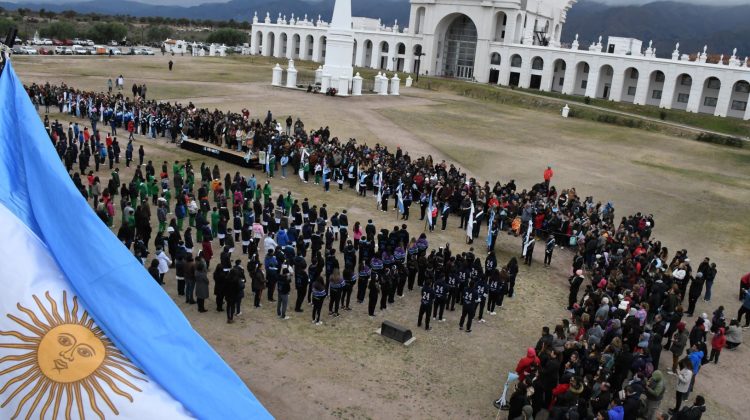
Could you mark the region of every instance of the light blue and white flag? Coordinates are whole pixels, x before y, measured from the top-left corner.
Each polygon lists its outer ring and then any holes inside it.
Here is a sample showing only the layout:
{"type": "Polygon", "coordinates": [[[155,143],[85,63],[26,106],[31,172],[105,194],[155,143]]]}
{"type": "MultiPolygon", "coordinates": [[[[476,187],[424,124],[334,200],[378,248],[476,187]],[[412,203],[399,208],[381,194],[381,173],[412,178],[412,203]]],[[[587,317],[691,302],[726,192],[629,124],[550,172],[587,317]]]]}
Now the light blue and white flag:
{"type": "Polygon", "coordinates": [[[92,211],[75,187],[60,161],[24,88],[9,62],[0,77],[0,241],[2,292],[0,296],[0,402],[0,418],[71,418],[176,419],[266,419],[271,417],[242,381],[195,331],[172,300],[92,211]]]}
{"type": "Polygon", "coordinates": [[[487,237],[486,241],[488,248],[491,247],[492,242],[492,238],[493,224],[495,215],[495,211],[493,208],[490,212],[490,215],[488,225],[488,230],[487,237]]]}
{"type": "Polygon", "coordinates": [[[431,226],[433,225],[433,219],[432,215],[433,211],[433,196],[432,192],[431,192],[429,197],[427,209],[427,217],[428,225],[431,226]]]}
{"type": "Polygon", "coordinates": [[[266,174],[270,174],[270,165],[272,149],[271,143],[269,142],[266,154],[265,161],[265,170],[266,174]]]}
{"type": "Polygon", "coordinates": [[[399,212],[399,213],[404,214],[405,212],[405,208],[402,190],[403,184],[400,180],[400,182],[397,188],[397,204],[399,212]]]}
{"type": "Polygon", "coordinates": [[[475,209],[473,200],[472,202],[471,200],[471,204],[469,216],[467,221],[466,230],[466,234],[469,239],[473,238],[472,232],[473,234],[473,227],[475,222],[474,219],[474,213],[475,209]]]}

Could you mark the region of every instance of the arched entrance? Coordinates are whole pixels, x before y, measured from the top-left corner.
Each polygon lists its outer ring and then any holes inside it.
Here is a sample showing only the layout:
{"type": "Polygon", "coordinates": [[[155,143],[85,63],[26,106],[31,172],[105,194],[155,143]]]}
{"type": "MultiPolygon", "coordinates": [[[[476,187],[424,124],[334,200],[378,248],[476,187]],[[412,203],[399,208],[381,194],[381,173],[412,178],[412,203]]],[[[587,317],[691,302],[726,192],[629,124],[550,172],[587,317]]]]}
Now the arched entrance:
{"type": "Polygon", "coordinates": [[[565,80],[565,75],[567,67],[567,63],[562,59],[558,59],[553,62],[554,71],[553,69],[553,79],[551,89],[554,92],[562,92],[565,80]]]}
{"type": "Polygon", "coordinates": [[[454,16],[446,31],[442,40],[442,47],[441,62],[438,68],[442,75],[450,77],[454,77],[462,79],[472,79],[474,75],[474,65],[476,53],[477,41],[477,29],[473,21],[466,15],[460,14],[454,16]]]}

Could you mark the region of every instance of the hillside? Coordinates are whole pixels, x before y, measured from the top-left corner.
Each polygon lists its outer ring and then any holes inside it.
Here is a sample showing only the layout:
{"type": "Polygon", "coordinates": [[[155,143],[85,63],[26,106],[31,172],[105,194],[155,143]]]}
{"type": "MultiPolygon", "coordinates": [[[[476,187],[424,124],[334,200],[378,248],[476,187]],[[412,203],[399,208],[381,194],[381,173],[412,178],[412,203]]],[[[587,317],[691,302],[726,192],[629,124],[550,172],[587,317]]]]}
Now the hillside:
{"type": "MultiPolygon", "coordinates": [[[[659,56],[670,56],[676,42],[680,42],[682,53],[695,53],[708,44],[710,53],[730,55],[733,48],[738,48],[740,56],[750,55],[750,4],[738,6],[713,6],[689,4],[671,1],[661,1],[639,6],[611,6],[600,3],[595,0],[581,0],[570,10],[563,34],[563,42],[571,42],[578,33],[582,46],[586,46],[601,36],[624,36],[638,38],[646,42],[653,40],[659,56]]],[[[289,16],[293,13],[300,17],[306,14],[312,19],[320,15],[328,21],[335,0],[307,1],[303,0],[234,0],[220,4],[205,4],[189,7],[151,5],[125,0],[116,2],[100,1],[86,1],[78,3],[58,4],[37,2],[17,4],[0,1],[0,7],[11,10],[24,7],[36,10],[43,8],[49,11],[59,12],[72,9],[80,13],[95,13],[107,15],[155,16],[176,18],[221,20],[250,21],[255,10],[262,20],[268,11],[274,21],[279,13],[289,16]]],[[[380,18],[389,26],[396,19],[405,27],[409,17],[409,0],[382,0],[378,1],[353,1],[353,15],[380,18]]]]}

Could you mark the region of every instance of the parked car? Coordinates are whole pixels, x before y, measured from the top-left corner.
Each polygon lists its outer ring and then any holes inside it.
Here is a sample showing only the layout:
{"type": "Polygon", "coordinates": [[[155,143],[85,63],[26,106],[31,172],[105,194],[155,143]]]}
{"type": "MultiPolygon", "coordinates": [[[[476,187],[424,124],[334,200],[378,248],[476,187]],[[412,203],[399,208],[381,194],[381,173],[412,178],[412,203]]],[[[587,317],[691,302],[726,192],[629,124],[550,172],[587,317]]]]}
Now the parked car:
{"type": "Polygon", "coordinates": [[[69,47],[62,46],[58,46],[54,48],[54,50],[55,54],[60,55],[72,55],[73,53],[72,49],[69,47]]]}
{"type": "Polygon", "coordinates": [[[144,55],[155,55],[154,51],[149,48],[141,48],[141,53],[144,55]]]}
{"type": "Polygon", "coordinates": [[[113,55],[121,55],[122,53],[120,49],[119,48],[109,47],[107,52],[112,54],[113,55]]]}
{"type": "Polygon", "coordinates": [[[74,45],[72,48],[73,53],[77,55],[85,55],[89,54],[89,52],[86,48],[79,45],[74,45]]]}
{"type": "Polygon", "coordinates": [[[26,46],[24,46],[23,48],[22,46],[23,54],[32,55],[37,55],[38,53],[36,49],[32,47],[26,46]]]}
{"type": "Polygon", "coordinates": [[[40,48],[37,52],[41,55],[49,55],[53,54],[53,53],[52,49],[46,48],[40,48]]]}

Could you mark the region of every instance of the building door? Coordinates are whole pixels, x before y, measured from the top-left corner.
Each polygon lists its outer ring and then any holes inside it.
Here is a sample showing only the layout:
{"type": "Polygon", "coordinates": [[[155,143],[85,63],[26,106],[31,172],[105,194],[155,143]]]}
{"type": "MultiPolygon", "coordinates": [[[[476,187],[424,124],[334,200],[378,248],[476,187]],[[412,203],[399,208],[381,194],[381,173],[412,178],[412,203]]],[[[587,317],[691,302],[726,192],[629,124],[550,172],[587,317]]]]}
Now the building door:
{"type": "Polygon", "coordinates": [[[455,18],[447,30],[445,37],[443,52],[444,61],[443,62],[443,76],[454,77],[464,79],[472,79],[474,74],[473,69],[476,52],[477,38],[477,32],[476,27],[469,17],[462,15],[455,18]]]}
{"type": "Polygon", "coordinates": [[[510,75],[509,85],[518,87],[520,83],[520,73],[516,72],[512,72],[510,75]]]}
{"type": "Polygon", "coordinates": [[[530,88],[539,90],[541,86],[541,82],[542,76],[540,75],[532,75],[530,81],[530,88]]]}
{"type": "Polygon", "coordinates": [[[489,83],[492,84],[497,84],[499,80],[499,74],[500,74],[499,70],[495,69],[491,69],[490,71],[489,78],[489,83]]]}

